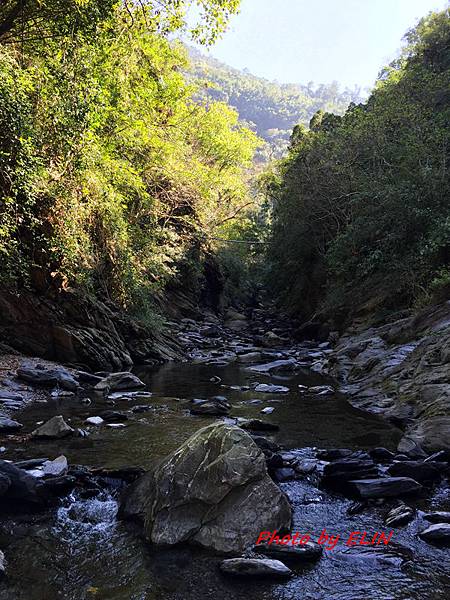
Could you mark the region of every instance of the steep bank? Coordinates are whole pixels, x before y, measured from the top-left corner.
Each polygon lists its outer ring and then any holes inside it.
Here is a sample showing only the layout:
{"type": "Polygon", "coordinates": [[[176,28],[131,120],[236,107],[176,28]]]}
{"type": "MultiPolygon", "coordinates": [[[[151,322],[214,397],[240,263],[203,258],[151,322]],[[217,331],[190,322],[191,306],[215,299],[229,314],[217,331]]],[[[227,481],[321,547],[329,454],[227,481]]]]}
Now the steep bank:
{"type": "Polygon", "coordinates": [[[359,408],[382,415],[406,431],[400,447],[405,449],[415,442],[428,451],[434,451],[450,447],[450,301],[423,310],[415,315],[370,326],[356,321],[339,339],[331,356],[318,365],[319,369],[330,374],[339,381],[341,391],[349,395],[352,403],[359,408]]]}

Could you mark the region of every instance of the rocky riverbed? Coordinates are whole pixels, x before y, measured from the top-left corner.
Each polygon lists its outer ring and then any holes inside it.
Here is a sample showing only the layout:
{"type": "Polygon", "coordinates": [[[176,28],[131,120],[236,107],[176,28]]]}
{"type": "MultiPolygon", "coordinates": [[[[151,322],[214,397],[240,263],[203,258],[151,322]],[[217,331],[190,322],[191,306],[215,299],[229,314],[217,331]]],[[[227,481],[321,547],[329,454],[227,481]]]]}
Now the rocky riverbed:
{"type": "Polygon", "coordinates": [[[368,412],[356,406],[358,394],[351,387],[351,405],[341,390],[353,376],[336,372],[348,363],[340,359],[350,340],[334,342],[292,341],[292,326],[261,310],[244,314],[230,310],[222,321],[209,314],[202,320],[185,320],[169,323],[170,335],[187,358],[182,362],[133,368],[133,374],[90,373],[40,360],[14,356],[4,357],[1,388],[2,418],[0,484],[2,511],[0,546],[4,556],[0,598],[36,600],[51,598],[231,598],[384,598],[445,598],[449,583],[448,528],[450,504],[448,481],[449,455],[444,446],[430,445],[403,432],[404,423],[376,414],[374,399],[368,412]],[[311,546],[291,556],[277,546],[254,548],[250,541],[265,524],[270,528],[311,535],[311,546]],[[388,544],[346,545],[350,533],[365,532],[370,540],[377,532],[393,533],[388,544]],[[218,428],[210,452],[196,456],[196,438],[207,427],[218,428]],[[231,454],[212,450],[225,444],[226,434],[240,450],[237,464],[231,454]],[[218,495],[214,477],[223,482],[235,472],[226,489],[236,487],[236,496],[218,495]],[[316,544],[324,530],[338,540],[334,547],[316,544]],[[196,473],[216,473],[194,486],[196,473]],[[176,474],[180,463],[183,476],[193,470],[183,485],[176,474]],[[199,500],[208,506],[208,516],[198,512],[199,500]],[[214,514],[214,526],[201,530],[198,523],[211,522],[214,514]],[[154,494],[174,490],[163,500],[154,494]],[[276,513],[285,502],[290,512],[276,513]],[[339,375],[337,379],[327,376],[326,371],[339,375]]]}

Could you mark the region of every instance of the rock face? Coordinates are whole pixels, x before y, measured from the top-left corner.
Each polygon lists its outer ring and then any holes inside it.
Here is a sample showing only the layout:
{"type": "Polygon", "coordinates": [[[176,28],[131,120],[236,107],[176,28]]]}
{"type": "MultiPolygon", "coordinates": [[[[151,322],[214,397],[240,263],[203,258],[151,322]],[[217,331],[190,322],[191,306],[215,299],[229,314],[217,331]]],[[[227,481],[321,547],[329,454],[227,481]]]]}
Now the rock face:
{"type": "Polygon", "coordinates": [[[32,436],[37,439],[59,439],[65,437],[74,433],[74,430],[66,423],[61,415],[52,418],[32,432],[32,436]]]}
{"type": "Polygon", "coordinates": [[[147,475],[135,484],[135,492],[141,501],[136,502],[136,497],[128,497],[123,512],[145,513],[145,530],[147,538],[154,543],[171,545],[183,542],[193,542],[220,552],[240,552],[254,544],[261,530],[288,529],[291,523],[291,509],[286,497],[268,476],[264,455],[248,434],[237,427],[220,423],[211,425],[198,431],[162,462],[155,471],[153,478],[147,475]],[[145,497],[145,508],[138,506],[145,497]]]}
{"type": "MultiPolygon", "coordinates": [[[[395,424],[405,428],[408,440],[413,440],[428,452],[450,448],[450,384],[449,380],[450,358],[450,300],[439,305],[429,307],[418,314],[378,326],[371,326],[361,321],[340,338],[330,362],[325,370],[343,384],[341,390],[350,395],[350,401],[357,407],[384,415],[395,424]]],[[[421,458],[418,453],[413,458],[421,458]]]]}

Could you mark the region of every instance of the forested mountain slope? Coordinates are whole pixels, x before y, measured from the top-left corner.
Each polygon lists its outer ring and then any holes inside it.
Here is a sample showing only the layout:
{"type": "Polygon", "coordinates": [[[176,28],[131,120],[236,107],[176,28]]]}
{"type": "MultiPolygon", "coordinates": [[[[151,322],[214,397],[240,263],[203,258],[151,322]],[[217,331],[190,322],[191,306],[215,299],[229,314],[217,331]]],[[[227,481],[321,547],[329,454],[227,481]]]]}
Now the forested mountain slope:
{"type": "Polygon", "coordinates": [[[367,103],[351,105],[343,116],[320,112],[312,119],[309,130],[300,125],[294,129],[288,156],[268,180],[267,193],[274,206],[271,251],[271,287],[283,298],[285,305],[305,318],[319,312],[331,315],[336,321],[348,319],[364,306],[369,310],[381,309],[388,311],[420,306],[438,298],[448,298],[450,279],[450,199],[449,195],[450,119],[450,23],[448,10],[425,17],[406,37],[406,43],[401,57],[385,69],[367,103]]]}
{"type": "Polygon", "coordinates": [[[361,90],[356,87],[352,90],[346,88],[341,91],[337,82],[316,85],[312,82],[305,84],[283,84],[258,77],[247,71],[240,71],[198,51],[194,47],[189,47],[192,64],[192,73],[195,78],[203,82],[202,97],[225,102],[239,111],[240,119],[249,124],[268,144],[265,150],[258,153],[258,157],[263,160],[281,156],[287,147],[292,128],[299,123],[307,124],[314,114],[319,109],[338,114],[343,114],[350,103],[360,101],[361,90]]]}

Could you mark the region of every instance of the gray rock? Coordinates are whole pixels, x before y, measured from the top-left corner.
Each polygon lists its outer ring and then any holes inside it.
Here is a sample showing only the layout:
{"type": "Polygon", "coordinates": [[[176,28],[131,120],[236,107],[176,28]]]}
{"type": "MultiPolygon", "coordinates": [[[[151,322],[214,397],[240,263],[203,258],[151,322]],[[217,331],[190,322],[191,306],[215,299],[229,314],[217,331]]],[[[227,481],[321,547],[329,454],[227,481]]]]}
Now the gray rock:
{"type": "Polygon", "coordinates": [[[0,417],[0,433],[12,433],[20,430],[23,426],[22,424],[18,422],[7,417],[0,417]]]}
{"type": "Polygon", "coordinates": [[[289,388],[285,386],[268,384],[258,384],[255,388],[256,393],[257,392],[264,393],[285,393],[289,392],[289,388]]]}
{"type": "Polygon", "coordinates": [[[122,390],[135,390],[144,388],[145,384],[135,375],[130,372],[121,372],[117,373],[113,373],[105,377],[93,387],[95,390],[112,392],[122,390]]]}
{"type": "Polygon", "coordinates": [[[412,458],[426,458],[427,456],[426,454],[420,446],[416,441],[406,436],[404,436],[400,441],[397,447],[398,452],[405,454],[412,458]]]}
{"type": "Polygon", "coordinates": [[[292,572],[288,567],[278,560],[268,559],[242,558],[236,558],[232,559],[227,559],[221,562],[219,567],[222,572],[232,576],[262,577],[287,578],[292,577],[292,572]]]}
{"type": "Polygon", "coordinates": [[[6,563],[4,554],[0,549],[0,578],[4,578],[6,575],[6,563]]]}
{"type": "Polygon", "coordinates": [[[40,439],[59,439],[73,434],[74,430],[66,423],[61,415],[53,417],[48,421],[36,429],[31,434],[33,438],[40,439]]]}
{"type": "Polygon", "coordinates": [[[262,412],[260,413],[267,414],[271,414],[276,409],[273,407],[266,407],[260,411],[262,412]]]}
{"type": "Polygon", "coordinates": [[[420,492],[423,488],[417,481],[407,477],[385,477],[387,478],[369,479],[355,480],[349,481],[362,498],[374,498],[397,497],[420,492]]]}
{"type": "Polygon", "coordinates": [[[388,468],[388,473],[393,476],[409,477],[423,484],[431,483],[440,479],[441,475],[440,470],[432,462],[426,463],[423,461],[404,461],[400,462],[396,462],[388,468]]]}
{"type": "Polygon", "coordinates": [[[228,415],[229,411],[229,406],[228,402],[224,402],[216,400],[210,400],[212,401],[207,401],[196,404],[194,406],[190,411],[192,415],[218,416],[223,416],[228,415]]]}
{"type": "Polygon", "coordinates": [[[308,388],[308,394],[321,395],[319,396],[331,395],[335,393],[335,390],[330,386],[325,385],[321,386],[313,386],[308,388]]]}
{"type": "Polygon", "coordinates": [[[105,421],[108,422],[113,422],[117,423],[128,420],[128,416],[125,412],[121,411],[107,410],[102,412],[101,412],[99,416],[105,421]]]}
{"type": "Polygon", "coordinates": [[[255,365],[249,368],[250,371],[261,373],[291,372],[295,370],[297,366],[296,360],[292,359],[288,359],[284,360],[279,360],[259,365],[255,365]]]}
{"type": "Polygon", "coordinates": [[[419,533],[419,536],[426,541],[435,542],[445,545],[450,545],[450,523],[437,523],[430,526],[424,530],[419,533]]]}
{"type": "Polygon", "coordinates": [[[248,434],[237,427],[221,423],[211,425],[198,431],[156,467],[154,477],[145,476],[145,482],[134,484],[138,491],[127,499],[126,512],[145,515],[145,530],[147,538],[154,543],[171,545],[183,542],[191,542],[221,552],[240,552],[253,544],[261,530],[284,530],[291,526],[291,509],[286,497],[270,478],[267,472],[264,455],[248,434]]]}
{"type": "Polygon", "coordinates": [[[287,467],[283,467],[281,468],[277,468],[274,473],[276,480],[280,482],[283,482],[291,480],[295,478],[295,473],[294,469],[287,467]]]}
{"type": "Polygon", "coordinates": [[[444,511],[434,511],[436,512],[427,513],[423,515],[423,518],[433,523],[450,523],[450,512],[444,511]]]}
{"type": "Polygon", "coordinates": [[[401,505],[392,509],[387,515],[385,521],[386,525],[391,526],[389,527],[404,525],[410,522],[414,517],[414,510],[410,507],[402,503],[401,505]]]}
{"type": "Polygon", "coordinates": [[[102,418],[99,416],[90,416],[92,417],[88,417],[85,421],[86,423],[91,425],[98,426],[102,425],[104,422],[103,418],[102,418]]]}
{"type": "Polygon", "coordinates": [[[48,461],[44,462],[43,467],[43,473],[46,475],[51,475],[59,477],[66,474],[68,469],[68,463],[66,458],[63,454],[52,461],[48,461]]]}
{"type": "Polygon", "coordinates": [[[6,474],[0,472],[0,497],[4,495],[7,491],[9,488],[11,484],[11,480],[9,478],[6,474]]]}
{"type": "Polygon", "coordinates": [[[255,552],[261,553],[273,558],[282,560],[290,563],[293,562],[301,562],[319,559],[323,552],[323,547],[314,541],[309,541],[304,544],[290,544],[285,545],[273,543],[269,544],[265,543],[256,545],[254,548],[255,552]]]}
{"type": "Polygon", "coordinates": [[[17,376],[18,378],[34,385],[38,385],[46,387],[51,387],[58,386],[65,390],[74,391],[78,390],[79,384],[69,371],[61,368],[53,369],[29,368],[22,367],[22,368],[17,369],[17,376]]]}
{"type": "Polygon", "coordinates": [[[5,477],[11,482],[2,495],[3,499],[19,501],[38,507],[42,507],[46,500],[45,489],[42,483],[36,478],[12,464],[5,461],[0,461],[0,474],[5,482],[5,477]]]}
{"type": "Polygon", "coordinates": [[[237,361],[241,363],[247,364],[256,362],[261,359],[262,356],[260,352],[249,352],[247,353],[238,355],[237,361]]]}

